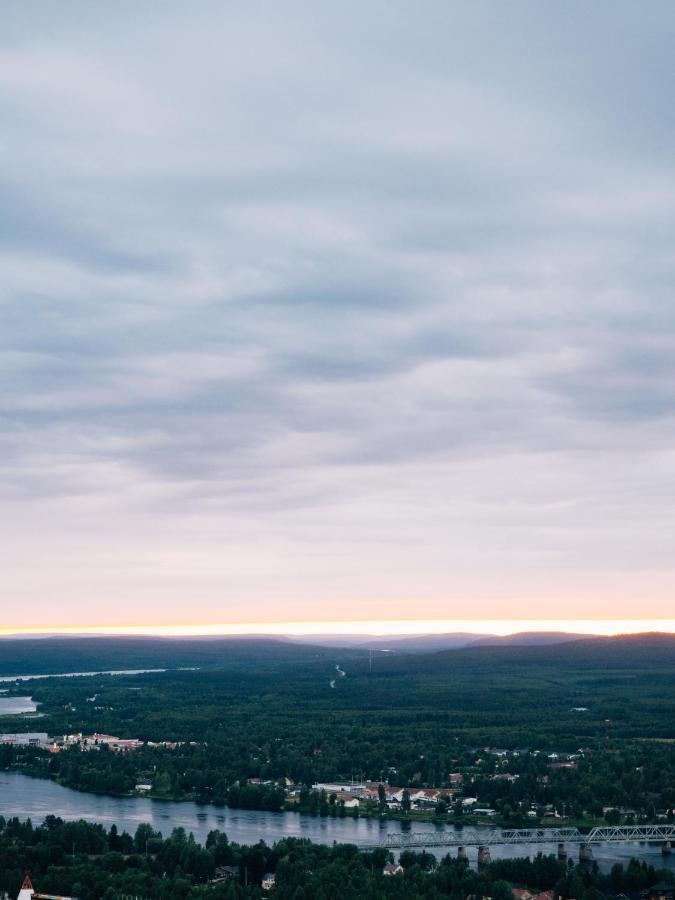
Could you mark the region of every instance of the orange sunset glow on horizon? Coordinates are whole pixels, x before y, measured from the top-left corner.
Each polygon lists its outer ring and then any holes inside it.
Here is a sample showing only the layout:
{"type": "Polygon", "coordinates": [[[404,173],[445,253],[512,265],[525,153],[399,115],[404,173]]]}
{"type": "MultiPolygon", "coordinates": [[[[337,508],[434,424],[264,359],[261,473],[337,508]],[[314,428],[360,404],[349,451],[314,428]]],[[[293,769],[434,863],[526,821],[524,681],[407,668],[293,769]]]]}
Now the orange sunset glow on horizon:
{"type": "Polygon", "coordinates": [[[209,624],[90,625],[0,628],[0,637],[19,634],[110,635],[136,635],[176,637],[266,635],[347,635],[364,634],[378,636],[455,633],[463,632],[504,636],[520,632],[540,632],[551,631],[602,636],[651,632],[675,633],[675,619],[625,620],[576,620],[554,619],[522,620],[472,620],[409,619],[385,621],[336,621],[209,624]]]}

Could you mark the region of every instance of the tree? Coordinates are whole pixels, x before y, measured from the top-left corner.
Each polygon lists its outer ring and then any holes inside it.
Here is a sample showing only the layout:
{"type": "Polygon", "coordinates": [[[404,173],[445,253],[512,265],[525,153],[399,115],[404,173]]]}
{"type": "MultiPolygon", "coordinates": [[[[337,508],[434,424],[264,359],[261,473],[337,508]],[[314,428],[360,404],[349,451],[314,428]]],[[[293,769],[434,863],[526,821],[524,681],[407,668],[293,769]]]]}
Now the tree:
{"type": "Polygon", "coordinates": [[[439,816],[446,815],[448,810],[447,802],[442,798],[438,800],[435,809],[435,814],[439,816]]]}
{"type": "Polygon", "coordinates": [[[411,803],[409,791],[408,792],[407,788],[403,790],[401,804],[401,809],[406,816],[410,811],[411,807],[411,803]]]}
{"type": "Polygon", "coordinates": [[[136,830],[134,837],[134,850],[138,853],[146,853],[149,848],[149,844],[152,840],[160,837],[159,833],[155,832],[151,825],[147,823],[141,823],[136,830]]]}
{"type": "Polygon", "coordinates": [[[506,881],[502,880],[498,880],[492,883],[491,894],[492,900],[512,900],[513,895],[511,885],[506,881]]]}
{"type": "Polygon", "coordinates": [[[153,791],[158,794],[165,795],[169,794],[171,791],[171,778],[168,772],[162,770],[153,780],[153,791]]]}

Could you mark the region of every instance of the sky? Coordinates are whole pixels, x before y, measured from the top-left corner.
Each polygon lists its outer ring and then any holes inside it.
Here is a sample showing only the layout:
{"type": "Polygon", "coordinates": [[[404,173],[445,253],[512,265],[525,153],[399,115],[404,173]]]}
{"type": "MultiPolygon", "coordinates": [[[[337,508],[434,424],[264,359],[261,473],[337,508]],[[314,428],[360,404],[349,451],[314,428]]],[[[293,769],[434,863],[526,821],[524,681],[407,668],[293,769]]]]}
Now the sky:
{"type": "Polygon", "coordinates": [[[557,620],[663,620],[671,617],[675,578],[675,154],[674,5],[670,2],[437,0],[340,2],[55,3],[17,0],[3,8],[0,67],[0,626],[10,629],[261,624],[429,621],[557,620]]]}

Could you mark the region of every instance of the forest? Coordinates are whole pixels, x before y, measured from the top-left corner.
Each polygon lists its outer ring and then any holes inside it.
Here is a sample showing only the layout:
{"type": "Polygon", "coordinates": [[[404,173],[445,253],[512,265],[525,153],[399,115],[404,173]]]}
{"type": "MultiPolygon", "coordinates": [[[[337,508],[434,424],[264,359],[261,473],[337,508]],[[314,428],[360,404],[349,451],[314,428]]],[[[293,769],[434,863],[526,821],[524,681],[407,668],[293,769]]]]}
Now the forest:
{"type": "MultiPolygon", "coordinates": [[[[344,814],[339,805],[306,789],[314,783],[361,778],[404,787],[448,787],[450,773],[462,774],[462,792],[495,809],[500,823],[516,824],[553,814],[588,825],[608,815],[606,807],[616,807],[623,819],[671,817],[675,801],[675,638],[654,635],[629,638],[578,641],[547,647],[485,647],[417,654],[368,654],[271,642],[233,642],[216,667],[211,656],[202,668],[130,675],[54,678],[5,686],[13,694],[30,692],[39,705],[39,728],[54,736],[98,732],[150,742],[177,742],[175,747],[144,746],[132,753],[81,752],[77,746],[54,755],[0,745],[0,767],[21,766],[23,770],[87,791],[121,794],[132,792],[140,779],[151,781],[152,795],[279,810],[285,803],[281,782],[299,787],[292,806],[327,815],[344,814]],[[551,763],[551,754],[577,757],[567,765],[551,763]],[[248,779],[271,782],[256,787],[248,779]]],[[[0,720],[0,731],[16,731],[27,718],[14,716],[0,720]]],[[[182,662],[193,652],[177,642],[169,645],[182,662]]],[[[56,666],[57,649],[47,646],[44,657],[56,666]]],[[[463,810],[451,804],[438,815],[460,815],[463,810]]]]}
{"type": "MultiPolygon", "coordinates": [[[[332,648],[294,643],[290,641],[262,637],[210,638],[109,637],[84,637],[0,638],[0,676],[51,674],[137,669],[224,668],[255,669],[259,671],[275,670],[281,665],[332,659],[334,652],[332,648]]],[[[366,650],[348,649],[343,652],[350,658],[366,656],[366,650]]]]}
{"type": "Polygon", "coordinates": [[[51,815],[40,825],[0,817],[0,889],[15,897],[25,872],[30,872],[36,890],[45,893],[68,895],[84,900],[121,900],[125,895],[158,900],[233,900],[271,896],[284,900],[358,900],[454,897],[460,900],[470,895],[489,896],[495,900],[512,900],[512,885],[538,891],[551,889],[564,900],[603,900],[620,892],[638,891],[662,882],[675,883],[671,870],[660,871],[632,859],[626,868],[617,863],[608,874],[601,874],[596,866],[561,862],[552,856],[495,861],[479,871],[472,870],[465,860],[447,857],[439,861],[428,852],[402,852],[399,862],[404,871],[393,876],[382,873],[391,858],[387,850],[361,851],[353,845],[324,846],[291,837],[269,847],[262,842],[252,846],[233,844],[223,832],[211,831],[203,847],[181,828],[164,837],[146,824],[140,824],[134,836],[82,821],[68,823],[51,815]],[[261,882],[268,873],[274,875],[274,886],[270,892],[261,890],[261,882]]]}

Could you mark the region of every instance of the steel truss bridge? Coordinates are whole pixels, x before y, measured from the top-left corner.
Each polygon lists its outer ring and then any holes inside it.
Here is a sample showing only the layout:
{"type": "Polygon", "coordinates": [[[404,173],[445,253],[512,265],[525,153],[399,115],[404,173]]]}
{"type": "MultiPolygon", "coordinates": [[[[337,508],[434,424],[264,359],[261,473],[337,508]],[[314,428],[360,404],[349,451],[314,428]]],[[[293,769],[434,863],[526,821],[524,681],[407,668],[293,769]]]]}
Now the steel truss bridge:
{"type": "Polygon", "coordinates": [[[369,846],[396,849],[408,849],[443,846],[452,847],[477,847],[486,848],[492,846],[522,844],[566,844],[587,845],[603,843],[656,842],[664,845],[675,842],[675,824],[658,825],[620,826],[599,826],[585,834],[574,828],[502,829],[486,829],[464,828],[460,830],[388,833],[381,842],[369,846]]]}

